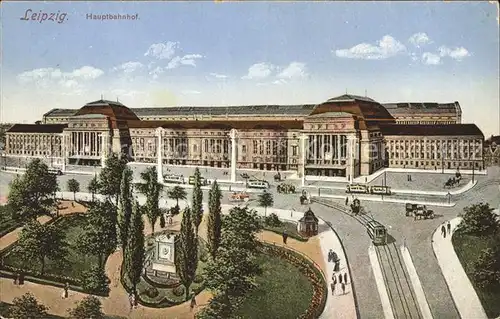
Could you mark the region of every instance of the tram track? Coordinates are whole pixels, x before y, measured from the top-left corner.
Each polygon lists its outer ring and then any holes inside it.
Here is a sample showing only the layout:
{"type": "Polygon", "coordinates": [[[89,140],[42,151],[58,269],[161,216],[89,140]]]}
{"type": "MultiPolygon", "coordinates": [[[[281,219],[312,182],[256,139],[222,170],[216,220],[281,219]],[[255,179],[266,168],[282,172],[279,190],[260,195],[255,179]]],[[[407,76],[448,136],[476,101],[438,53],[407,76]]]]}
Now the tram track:
{"type": "MultiPolygon", "coordinates": [[[[383,245],[374,246],[379,261],[382,274],[388,295],[391,308],[395,319],[419,319],[423,318],[413,289],[412,284],[403,262],[402,257],[398,248],[394,242],[383,245]]],[[[354,219],[364,227],[368,228],[367,224],[371,221],[375,221],[372,217],[365,214],[360,214],[356,215],[351,213],[348,209],[342,205],[323,198],[316,197],[312,197],[311,201],[334,209],[354,219]]]]}

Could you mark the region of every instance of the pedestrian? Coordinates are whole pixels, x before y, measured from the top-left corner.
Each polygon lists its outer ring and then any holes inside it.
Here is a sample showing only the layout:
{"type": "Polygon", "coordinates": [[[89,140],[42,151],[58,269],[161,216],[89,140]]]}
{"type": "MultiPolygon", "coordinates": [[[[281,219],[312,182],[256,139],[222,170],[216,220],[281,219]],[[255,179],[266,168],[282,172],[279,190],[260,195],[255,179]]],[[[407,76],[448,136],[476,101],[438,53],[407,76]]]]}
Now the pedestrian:
{"type": "Polygon", "coordinates": [[[195,295],[193,295],[191,299],[190,306],[190,307],[191,312],[193,308],[197,305],[195,295]]]}
{"type": "Polygon", "coordinates": [[[286,231],[287,230],[283,231],[282,238],[283,236],[283,242],[286,246],[287,242],[288,235],[286,231]]]}
{"type": "Polygon", "coordinates": [[[346,207],[348,205],[348,201],[349,201],[348,197],[346,197],[345,203],[346,207]]]}
{"type": "Polygon", "coordinates": [[[328,253],[328,262],[332,262],[333,260],[333,251],[331,248],[328,253]]]}
{"type": "Polygon", "coordinates": [[[444,225],[442,225],[441,230],[441,232],[444,239],[446,236],[446,230],[444,225]]]}
{"type": "Polygon", "coordinates": [[[337,283],[337,279],[334,273],[332,276],[332,281],[335,285],[337,283]]]}
{"type": "Polygon", "coordinates": [[[133,309],[134,305],[134,298],[132,293],[129,293],[129,299],[130,309],[133,309]]]}
{"type": "Polygon", "coordinates": [[[340,265],[340,259],[337,259],[335,262],[334,271],[337,272],[339,271],[340,265]]]}
{"type": "Polygon", "coordinates": [[[410,174],[409,176],[409,180],[411,183],[412,179],[412,176],[410,174]]]}
{"type": "Polygon", "coordinates": [[[347,278],[347,273],[344,273],[344,277],[343,280],[344,278],[344,283],[348,284],[347,283],[348,281],[347,280],[348,276],[347,278]]]}
{"type": "Polygon", "coordinates": [[[19,283],[20,274],[18,273],[17,273],[14,278],[14,285],[18,285],[19,283]]]}
{"type": "Polygon", "coordinates": [[[335,295],[335,282],[332,282],[330,286],[331,286],[332,295],[335,295]]]}
{"type": "Polygon", "coordinates": [[[71,203],[73,208],[74,207],[75,207],[73,200],[71,203]]]}
{"type": "Polygon", "coordinates": [[[365,185],[367,182],[367,177],[365,177],[365,185]]]}
{"type": "Polygon", "coordinates": [[[19,275],[18,285],[19,283],[19,285],[23,285],[24,283],[24,273],[21,271],[19,275]]]}
{"type": "Polygon", "coordinates": [[[171,225],[173,224],[173,220],[172,215],[169,215],[168,218],[168,224],[171,225]]]}
{"type": "Polygon", "coordinates": [[[69,283],[67,282],[66,282],[64,287],[63,289],[63,293],[62,298],[64,299],[68,298],[69,283]]]}
{"type": "Polygon", "coordinates": [[[345,283],[341,283],[342,290],[342,294],[345,294],[345,286],[346,288],[345,283]]]}
{"type": "Polygon", "coordinates": [[[451,225],[449,221],[447,223],[447,231],[449,235],[451,232],[451,225]]]}
{"type": "Polygon", "coordinates": [[[338,277],[338,282],[342,284],[343,283],[343,279],[342,274],[339,274],[338,277]]]}
{"type": "Polygon", "coordinates": [[[136,295],[136,294],[135,290],[132,294],[132,302],[134,310],[136,307],[137,309],[138,301],[136,295]]]}

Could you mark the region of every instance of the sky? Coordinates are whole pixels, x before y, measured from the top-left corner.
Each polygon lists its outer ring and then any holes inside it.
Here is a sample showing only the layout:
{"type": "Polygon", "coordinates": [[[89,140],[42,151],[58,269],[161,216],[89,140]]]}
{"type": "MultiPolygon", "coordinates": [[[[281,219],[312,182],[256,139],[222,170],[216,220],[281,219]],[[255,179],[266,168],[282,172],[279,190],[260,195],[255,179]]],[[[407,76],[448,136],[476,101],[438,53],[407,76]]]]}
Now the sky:
{"type": "Polygon", "coordinates": [[[100,99],[117,100],[132,108],[178,105],[227,105],[320,103],[332,97],[348,93],[368,96],[379,102],[460,102],[463,112],[463,122],[477,124],[486,136],[500,133],[498,8],[494,3],[476,2],[159,2],[1,2],[2,45],[0,122],[33,123],[53,108],[80,108],[86,103],[100,99]],[[129,19],[115,19],[120,15],[129,19]]]}

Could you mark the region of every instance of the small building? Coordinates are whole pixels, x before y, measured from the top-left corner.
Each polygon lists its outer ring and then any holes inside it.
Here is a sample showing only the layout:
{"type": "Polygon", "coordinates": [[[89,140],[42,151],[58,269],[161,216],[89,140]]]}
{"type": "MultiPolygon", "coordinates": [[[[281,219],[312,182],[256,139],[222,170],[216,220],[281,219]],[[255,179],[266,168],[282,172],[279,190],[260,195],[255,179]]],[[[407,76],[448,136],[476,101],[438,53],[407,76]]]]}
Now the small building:
{"type": "Polygon", "coordinates": [[[304,216],[298,221],[297,230],[299,233],[309,237],[314,236],[318,234],[318,219],[315,215],[310,208],[304,213],[304,216]]]}

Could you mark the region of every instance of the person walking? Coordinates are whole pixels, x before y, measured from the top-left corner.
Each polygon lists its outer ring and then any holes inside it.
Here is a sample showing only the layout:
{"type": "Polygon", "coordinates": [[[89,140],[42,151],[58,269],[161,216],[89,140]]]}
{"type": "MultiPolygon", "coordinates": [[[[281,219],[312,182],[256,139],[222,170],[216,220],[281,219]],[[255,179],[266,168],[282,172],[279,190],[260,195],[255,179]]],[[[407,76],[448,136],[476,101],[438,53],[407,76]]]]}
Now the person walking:
{"type": "Polygon", "coordinates": [[[444,225],[442,225],[441,230],[441,232],[444,239],[446,236],[446,230],[444,225]]]}
{"type": "Polygon", "coordinates": [[[331,248],[328,253],[328,262],[332,262],[333,260],[333,251],[331,248]]]}
{"type": "Polygon", "coordinates": [[[348,201],[349,201],[348,197],[346,197],[345,203],[346,207],[348,205],[348,201]]]}
{"type": "Polygon", "coordinates": [[[332,276],[332,282],[335,284],[337,284],[337,279],[334,273],[332,276]]]}
{"type": "Polygon", "coordinates": [[[196,297],[194,294],[191,299],[190,306],[190,308],[191,312],[196,305],[197,305],[196,301],[196,297]]]}
{"type": "Polygon", "coordinates": [[[287,242],[288,235],[286,231],[283,231],[282,235],[283,241],[283,242],[286,246],[287,242]]]}
{"type": "Polygon", "coordinates": [[[69,293],[68,292],[69,288],[69,284],[70,283],[66,282],[64,287],[63,290],[63,294],[62,298],[64,299],[68,298],[69,293]]]}
{"type": "Polygon", "coordinates": [[[347,282],[348,275],[347,277],[347,273],[344,273],[343,280],[344,278],[344,283],[347,284],[348,280],[347,282]]]}
{"type": "Polygon", "coordinates": [[[342,293],[343,294],[345,294],[345,286],[346,288],[345,283],[341,283],[342,293]]]}
{"type": "Polygon", "coordinates": [[[129,298],[130,309],[132,310],[134,306],[134,298],[132,293],[129,293],[128,300],[129,298]]]}
{"type": "Polygon", "coordinates": [[[332,295],[335,295],[335,282],[332,282],[330,286],[331,288],[332,295]]]}
{"type": "Polygon", "coordinates": [[[343,279],[342,274],[339,274],[338,277],[338,281],[341,285],[343,283],[343,279]]]}
{"type": "Polygon", "coordinates": [[[447,230],[449,236],[451,232],[451,225],[449,221],[447,223],[447,230]]]}
{"type": "Polygon", "coordinates": [[[14,278],[14,282],[13,282],[15,286],[19,285],[19,281],[20,275],[21,274],[17,273],[14,278]]]}

